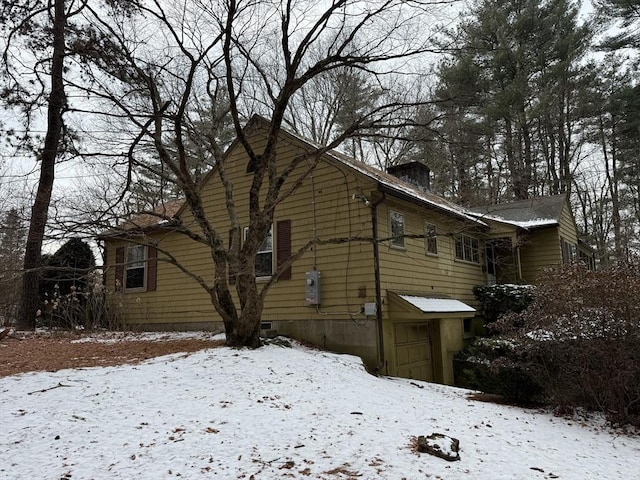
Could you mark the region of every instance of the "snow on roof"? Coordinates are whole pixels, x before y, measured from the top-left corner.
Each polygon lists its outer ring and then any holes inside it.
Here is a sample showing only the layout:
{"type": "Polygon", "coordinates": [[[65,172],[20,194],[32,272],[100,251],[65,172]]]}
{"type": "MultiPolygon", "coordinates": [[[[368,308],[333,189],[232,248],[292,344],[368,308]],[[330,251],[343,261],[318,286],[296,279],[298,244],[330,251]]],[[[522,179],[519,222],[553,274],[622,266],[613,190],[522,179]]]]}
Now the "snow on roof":
{"type": "Polygon", "coordinates": [[[447,313],[470,312],[475,312],[476,310],[470,306],[458,300],[445,298],[433,298],[421,296],[409,295],[397,295],[402,299],[417,308],[424,313],[447,313]]]}
{"type": "Polygon", "coordinates": [[[470,213],[480,219],[487,219],[509,224],[526,229],[558,225],[560,221],[567,198],[565,194],[539,197],[523,200],[500,204],[486,205],[470,209],[470,213]]]}
{"type": "Polygon", "coordinates": [[[525,221],[516,221],[510,220],[494,215],[487,214],[479,216],[479,218],[501,222],[516,226],[524,229],[539,228],[541,227],[558,225],[558,221],[554,219],[536,218],[531,220],[525,221]]]}

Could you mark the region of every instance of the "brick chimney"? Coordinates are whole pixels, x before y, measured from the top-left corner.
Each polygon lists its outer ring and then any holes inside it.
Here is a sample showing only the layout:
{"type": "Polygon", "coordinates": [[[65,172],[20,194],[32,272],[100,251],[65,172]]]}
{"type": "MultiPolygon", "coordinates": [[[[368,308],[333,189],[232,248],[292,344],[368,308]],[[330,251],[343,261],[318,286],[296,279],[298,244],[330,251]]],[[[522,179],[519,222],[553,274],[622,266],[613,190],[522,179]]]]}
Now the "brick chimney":
{"type": "Polygon", "coordinates": [[[400,179],[413,185],[419,189],[425,191],[430,191],[430,170],[426,165],[420,162],[415,161],[413,162],[405,163],[388,167],[387,172],[388,173],[395,176],[400,179]]]}

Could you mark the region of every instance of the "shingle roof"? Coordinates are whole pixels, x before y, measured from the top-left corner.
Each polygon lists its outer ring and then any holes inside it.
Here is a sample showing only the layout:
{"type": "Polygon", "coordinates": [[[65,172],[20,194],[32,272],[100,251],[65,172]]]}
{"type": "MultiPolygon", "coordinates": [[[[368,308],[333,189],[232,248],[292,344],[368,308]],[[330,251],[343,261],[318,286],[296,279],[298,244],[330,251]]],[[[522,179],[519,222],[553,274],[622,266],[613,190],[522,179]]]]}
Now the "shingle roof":
{"type": "Polygon", "coordinates": [[[103,233],[101,236],[123,235],[128,232],[143,231],[152,227],[160,226],[164,223],[168,223],[178,212],[184,204],[184,200],[175,200],[166,202],[157,207],[152,211],[148,213],[141,213],[133,216],[118,226],[103,233]]]}
{"type": "Polygon", "coordinates": [[[560,223],[562,212],[567,200],[566,194],[559,194],[550,196],[538,197],[509,203],[488,205],[473,208],[469,211],[479,218],[494,220],[513,225],[526,229],[557,225],[560,223]]]}

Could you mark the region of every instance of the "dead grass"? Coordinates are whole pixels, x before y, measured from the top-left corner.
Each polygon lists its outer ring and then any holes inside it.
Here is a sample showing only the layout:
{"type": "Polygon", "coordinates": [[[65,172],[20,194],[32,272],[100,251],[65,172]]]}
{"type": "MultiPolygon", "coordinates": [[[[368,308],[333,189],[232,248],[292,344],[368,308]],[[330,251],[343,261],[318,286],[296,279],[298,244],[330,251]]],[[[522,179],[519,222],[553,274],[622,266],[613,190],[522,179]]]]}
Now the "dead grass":
{"type": "Polygon", "coordinates": [[[183,339],[174,339],[168,338],[149,340],[135,340],[135,336],[124,336],[121,340],[110,343],[99,342],[95,337],[70,333],[24,334],[19,333],[5,336],[0,342],[0,377],[34,371],[55,371],[68,368],[74,368],[118,365],[128,363],[137,363],[153,357],[183,352],[192,352],[207,348],[213,348],[223,345],[223,340],[183,339]]]}

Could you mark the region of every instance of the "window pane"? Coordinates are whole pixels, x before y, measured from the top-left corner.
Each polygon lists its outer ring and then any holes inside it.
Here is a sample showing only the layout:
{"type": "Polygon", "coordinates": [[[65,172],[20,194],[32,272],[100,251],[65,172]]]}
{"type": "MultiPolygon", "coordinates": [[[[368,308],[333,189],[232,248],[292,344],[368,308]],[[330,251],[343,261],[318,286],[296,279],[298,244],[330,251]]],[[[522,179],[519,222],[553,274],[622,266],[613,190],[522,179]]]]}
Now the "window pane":
{"type": "Polygon", "coordinates": [[[255,266],[256,270],[256,277],[264,277],[272,275],[273,256],[272,252],[266,252],[257,254],[255,266]]]}
{"type": "Polygon", "coordinates": [[[463,255],[462,238],[460,237],[456,237],[455,242],[456,258],[459,259],[464,259],[463,255]]]}
{"type": "Polygon", "coordinates": [[[127,248],[127,260],[128,268],[139,267],[144,265],[145,255],[145,246],[139,245],[140,246],[135,246],[127,248]]]}
{"type": "Polygon", "coordinates": [[[144,287],[145,274],[146,270],[146,247],[141,245],[136,246],[127,247],[127,263],[126,268],[125,289],[142,288],[144,287]]]}
{"type": "Polygon", "coordinates": [[[136,267],[138,268],[128,268],[126,274],[126,284],[125,288],[129,289],[134,288],[140,288],[144,287],[144,278],[145,268],[136,267]]]}
{"type": "Polygon", "coordinates": [[[273,250],[273,230],[271,227],[271,229],[268,233],[266,238],[263,241],[258,251],[258,253],[268,252],[272,252],[273,250]]]}
{"type": "Polygon", "coordinates": [[[436,226],[432,224],[426,223],[425,226],[425,235],[426,249],[427,253],[433,254],[437,254],[437,243],[436,230],[436,226]]]}
{"type": "MultiPolygon", "coordinates": [[[[273,275],[273,227],[270,228],[257,253],[255,263],[256,277],[267,277],[273,275]]],[[[246,236],[246,229],[245,231],[245,238],[246,236]]]]}
{"type": "Polygon", "coordinates": [[[463,254],[463,259],[471,262],[472,254],[471,240],[469,237],[465,236],[463,238],[463,245],[464,249],[463,254]]]}
{"type": "Polygon", "coordinates": [[[470,260],[474,262],[475,263],[479,263],[479,241],[475,238],[470,238],[471,242],[471,246],[472,256],[470,260]]]}
{"type": "Polygon", "coordinates": [[[391,220],[391,236],[393,237],[391,241],[391,246],[403,247],[405,246],[404,231],[404,214],[396,212],[391,212],[390,216],[391,220]]]}

